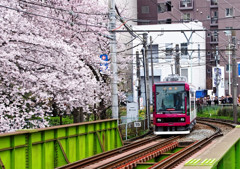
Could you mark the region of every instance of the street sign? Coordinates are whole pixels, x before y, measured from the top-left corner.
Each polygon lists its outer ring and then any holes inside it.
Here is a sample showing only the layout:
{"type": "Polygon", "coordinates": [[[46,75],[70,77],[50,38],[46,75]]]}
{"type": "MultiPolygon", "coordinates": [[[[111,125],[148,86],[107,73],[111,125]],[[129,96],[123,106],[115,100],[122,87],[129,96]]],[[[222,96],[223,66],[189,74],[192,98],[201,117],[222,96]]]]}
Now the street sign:
{"type": "MultiPolygon", "coordinates": [[[[108,63],[104,63],[100,63],[100,67],[101,67],[100,71],[105,70],[109,69],[108,68],[108,63]]],[[[107,54],[104,54],[100,55],[101,60],[106,61],[107,62],[108,60],[108,55],[107,54]]]]}
{"type": "Polygon", "coordinates": [[[240,63],[238,63],[238,76],[240,76],[240,63]]]}
{"type": "Polygon", "coordinates": [[[141,122],[134,122],[134,127],[141,127],[141,122]]]}
{"type": "Polygon", "coordinates": [[[133,103],[135,102],[131,103],[127,103],[127,123],[134,121],[137,119],[138,119],[138,103],[133,103]]]}

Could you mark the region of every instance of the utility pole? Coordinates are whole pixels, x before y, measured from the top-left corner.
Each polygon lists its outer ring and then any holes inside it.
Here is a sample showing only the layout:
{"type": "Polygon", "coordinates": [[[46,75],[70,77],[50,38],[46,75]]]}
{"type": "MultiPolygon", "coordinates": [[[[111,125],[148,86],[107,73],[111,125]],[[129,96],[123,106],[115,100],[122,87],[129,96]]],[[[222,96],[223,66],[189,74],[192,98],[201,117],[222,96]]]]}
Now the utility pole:
{"type": "Polygon", "coordinates": [[[229,77],[228,81],[229,81],[228,85],[229,95],[231,95],[231,58],[230,60],[231,56],[231,50],[230,52],[231,47],[231,43],[232,43],[229,38],[230,36],[229,34],[228,37],[229,45],[228,49],[229,47],[228,51],[229,49],[228,54],[228,67],[229,75],[228,73],[229,77]]]}
{"type": "Polygon", "coordinates": [[[220,71],[219,73],[219,69],[218,65],[219,67],[218,62],[219,58],[218,60],[218,54],[217,50],[218,50],[216,46],[215,60],[216,64],[216,70],[217,68],[216,75],[216,96],[219,96],[219,86],[221,79],[219,79],[220,73],[219,75],[220,71]]]}
{"type": "MultiPolygon", "coordinates": [[[[154,84],[154,76],[153,63],[153,56],[152,45],[153,41],[152,40],[152,36],[150,36],[150,45],[151,59],[151,73],[152,87],[154,84]]],[[[154,101],[154,94],[152,89],[152,104],[154,101]]]]}
{"type": "Polygon", "coordinates": [[[148,130],[150,127],[150,99],[149,94],[150,96],[149,81],[149,67],[147,53],[147,41],[148,35],[147,33],[143,33],[143,46],[144,50],[143,54],[143,58],[145,66],[144,65],[145,69],[145,93],[146,109],[146,115],[148,130]]]}
{"type": "Polygon", "coordinates": [[[232,73],[233,84],[232,82],[233,88],[233,97],[232,95],[233,101],[233,117],[234,123],[237,123],[238,119],[237,121],[237,86],[238,88],[237,81],[237,69],[236,56],[235,52],[236,38],[236,33],[234,29],[232,32],[232,66],[233,64],[232,69],[233,72],[232,73]]]}
{"type": "Polygon", "coordinates": [[[138,106],[140,109],[140,104],[141,90],[141,84],[140,69],[140,64],[139,53],[140,52],[136,51],[136,59],[137,69],[137,73],[138,85],[137,89],[138,93],[137,91],[138,98],[137,96],[138,100],[138,106]]]}
{"type": "Polygon", "coordinates": [[[175,51],[176,50],[175,65],[175,74],[179,75],[180,77],[180,63],[179,50],[179,46],[177,43],[175,49],[176,47],[175,51]]]}
{"type": "Polygon", "coordinates": [[[231,47],[231,43],[229,39],[229,51],[228,56],[229,54],[228,58],[229,56],[228,60],[229,58],[228,62],[229,61],[228,68],[229,74],[228,73],[229,76],[229,80],[228,78],[229,82],[228,86],[229,90],[229,95],[231,95],[231,63],[230,54],[231,50],[230,52],[231,47]]]}
{"type": "Polygon", "coordinates": [[[116,46],[116,35],[115,31],[111,31],[115,29],[116,25],[115,6],[115,0],[109,0],[109,20],[110,18],[109,27],[110,30],[109,30],[111,38],[110,43],[110,51],[111,67],[112,77],[111,81],[112,89],[111,88],[112,94],[112,118],[117,119],[117,124],[119,124],[118,109],[118,95],[117,78],[118,80],[117,71],[117,65],[116,46]]]}
{"type": "Polygon", "coordinates": [[[200,67],[200,58],[201,60],[200,55],[200,44],[198,44],[198,63],[200,67]]]}

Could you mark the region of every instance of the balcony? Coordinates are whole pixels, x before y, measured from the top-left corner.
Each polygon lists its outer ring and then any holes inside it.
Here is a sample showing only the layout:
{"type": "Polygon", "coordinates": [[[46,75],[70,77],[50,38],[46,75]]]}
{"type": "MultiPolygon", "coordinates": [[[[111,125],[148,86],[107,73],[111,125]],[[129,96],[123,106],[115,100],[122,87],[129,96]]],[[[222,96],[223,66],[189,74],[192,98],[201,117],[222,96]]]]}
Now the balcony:
{"type": "Polygon", "coordinates": [[[217,0],[211,0],[210,7],[211,8],[218,8],[218,4],[217,0]]]}
{"type": "Polygon", "coordinates": [[[218,18],[216,17],[212,17],[211,20],[210,26],[218,26],[218,18]]]}
{"type": "Polygon", "coordinates": [[[212,35],[210,39],[210,44],[218,44],[218,36],[216,35],[212,35]]]}
{"type": "Polygon", "coordinates": [[[194,5],[193,0],[181,0],[179,3],[179,9],[182,10],[186,10],[193,9],[194,5]]]}

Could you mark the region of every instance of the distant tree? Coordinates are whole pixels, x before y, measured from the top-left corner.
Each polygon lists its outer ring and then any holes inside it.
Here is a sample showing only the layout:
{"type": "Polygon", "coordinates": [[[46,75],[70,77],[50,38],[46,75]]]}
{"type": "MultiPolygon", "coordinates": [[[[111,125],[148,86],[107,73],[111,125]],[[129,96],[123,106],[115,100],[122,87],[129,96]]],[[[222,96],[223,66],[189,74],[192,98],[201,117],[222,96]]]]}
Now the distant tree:
{"type": "MultiPolygon", "coordinates": [[[[111,104],[110,99],[110,82],[111,72],[108,70],[103,70],[104,75],[100,73],[100,65],[101,61],[99,55],[105,53],[109,53],[108,39],[100,35],[107,34],[107,7],[95,0],[73,0],[69,1],[65,0],[5,0],[0,2],[0,82],[0,132],[12,131],[17,129],[49,126],[45,117],[46,113],[51,113],[53,107],[61,111],[69,110],[79,115],[79,113],[103,110],[111,104]]],[[[75,122],[79,122],[79,116],[76,118],[75,122]]]]}

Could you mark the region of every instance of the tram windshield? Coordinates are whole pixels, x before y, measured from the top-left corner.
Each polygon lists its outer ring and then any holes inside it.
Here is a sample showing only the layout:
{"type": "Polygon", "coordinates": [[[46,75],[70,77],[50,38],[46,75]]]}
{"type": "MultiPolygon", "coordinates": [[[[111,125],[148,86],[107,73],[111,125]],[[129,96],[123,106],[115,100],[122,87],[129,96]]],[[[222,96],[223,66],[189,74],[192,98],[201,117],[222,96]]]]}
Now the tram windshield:
{"type": "Polygon", "coordinates": [[[176,85],[172,86],[156,86],[156,108],[157,112],[164,111],[184,111],[184,99],[185,93],[184,86],[182,85],[176,85]]]}

